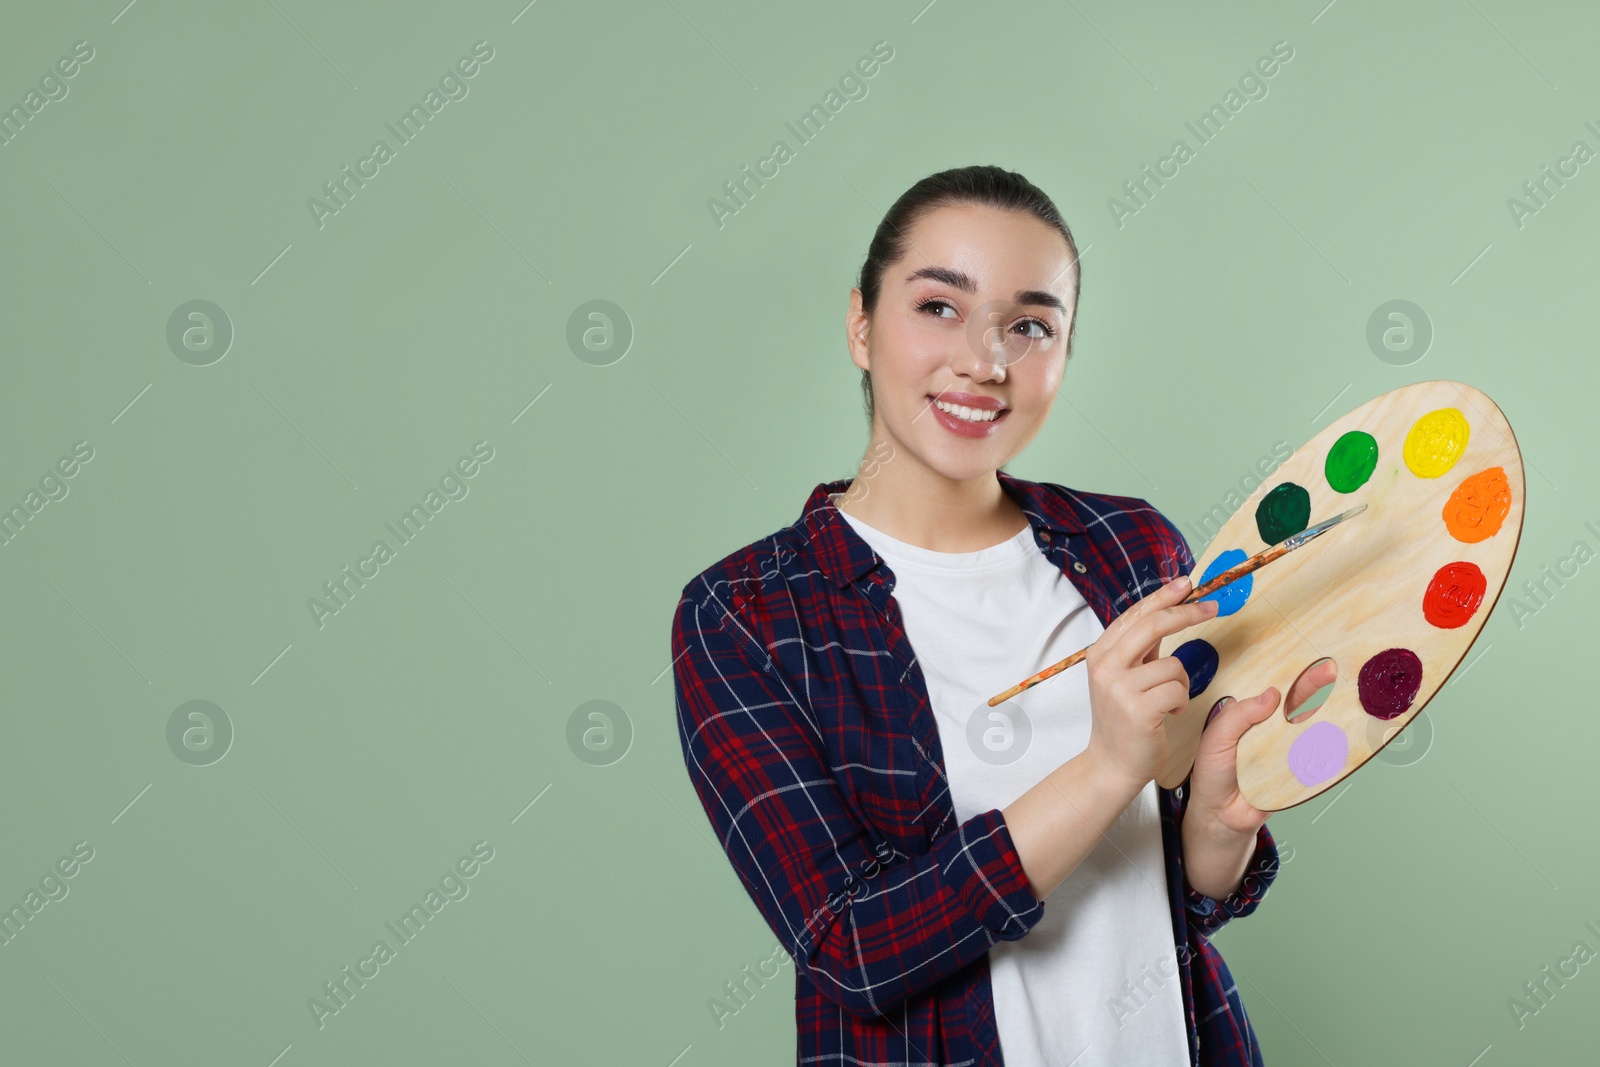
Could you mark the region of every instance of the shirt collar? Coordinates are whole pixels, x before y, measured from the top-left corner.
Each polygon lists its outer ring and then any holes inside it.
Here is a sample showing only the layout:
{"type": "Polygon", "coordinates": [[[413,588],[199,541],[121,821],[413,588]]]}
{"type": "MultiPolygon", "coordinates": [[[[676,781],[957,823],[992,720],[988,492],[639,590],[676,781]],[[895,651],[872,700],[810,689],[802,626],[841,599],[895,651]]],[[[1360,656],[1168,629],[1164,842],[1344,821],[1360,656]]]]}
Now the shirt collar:
{"type": "MultiPolygon", "coordinates": [[[[820,482],[812,491],[795,526],[802,530],[817,564],[836,587],[842,587],[858,579],[882,561],[844,518],[829,497],[846,490],[853,479],[820,482]]],[[[1045,530],[1053,536],[1082,534],[1087,530],[1070,499],[1038,483],[1015,477],[998,469],[996,473],[1003,490],[1020,506],[1035,532],[1036,541],[1045,530]]]]}

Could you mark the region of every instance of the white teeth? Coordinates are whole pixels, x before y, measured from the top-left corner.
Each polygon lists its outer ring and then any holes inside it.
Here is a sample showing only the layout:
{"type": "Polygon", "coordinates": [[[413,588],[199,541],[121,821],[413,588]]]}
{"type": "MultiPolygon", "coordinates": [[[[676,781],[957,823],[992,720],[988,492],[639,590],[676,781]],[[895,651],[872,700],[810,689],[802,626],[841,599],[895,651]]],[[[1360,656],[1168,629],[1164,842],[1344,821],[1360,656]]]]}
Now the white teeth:
{"type": "Polygon", "coordinates": [[[951,404],[935,398],[934,403],[940,409],[965,421],[974,422],[986,422],[993,421],[1001,413],[997,411],[971,408],[964,406],[951,404]]]}

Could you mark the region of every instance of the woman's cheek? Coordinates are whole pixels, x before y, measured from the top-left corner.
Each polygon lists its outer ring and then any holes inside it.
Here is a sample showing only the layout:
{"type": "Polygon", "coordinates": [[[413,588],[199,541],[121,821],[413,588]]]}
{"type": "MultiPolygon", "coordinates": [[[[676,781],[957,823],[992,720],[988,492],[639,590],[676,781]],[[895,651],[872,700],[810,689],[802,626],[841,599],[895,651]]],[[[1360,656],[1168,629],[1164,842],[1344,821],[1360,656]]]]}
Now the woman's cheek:
{"type": "Polygon", "coordinates": [[[1064,377],[1065,359],[1060,351],[1033,352],[1033,372],[1037,377],[1039,389],[1048,395],[1054,395],[1064,377]]]}

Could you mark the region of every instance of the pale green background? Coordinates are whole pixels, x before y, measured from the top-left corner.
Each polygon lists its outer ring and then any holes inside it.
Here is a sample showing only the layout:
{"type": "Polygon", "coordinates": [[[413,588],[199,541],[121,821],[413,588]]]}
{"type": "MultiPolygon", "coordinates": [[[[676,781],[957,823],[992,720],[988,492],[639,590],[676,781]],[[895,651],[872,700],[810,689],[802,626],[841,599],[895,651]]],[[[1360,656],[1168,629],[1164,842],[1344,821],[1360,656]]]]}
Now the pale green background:
{"type": "MultiPolygon", "coordinates": [[[[1529,461],[1526,526],[1508,594],[1582,541],[1600,548],[1593,451],[1595,175],[1587,167],[1520,229],[1505,202],[1600,119],[1592,6],[1512,3],[1155,5],[908,2],[752,6],[680,0],[626,4],[205,2],[10,4],[0,34],[0,102],[8,107],[80,39],[96,56],[0,155],[5,378],[0,397],[0,504],[10,508],[80,439],[95,457],[0,555],[6,695],[0,902],[9,908],[78,839],[96,856],[0,955],[1,1061],[34,1064],[763,1064],[793,1060],[791,969],[719,1029],[706,1002],[775,943],[713,842],[682,767],[668,664],[669,621],[683,583],[723,554],[792,521],[817,481],[850,475],[866,441],[856,378],[841,339],[848,291],[881,211],[925,173],[980,161],[1019,170],[1057,199],[1086,252],[1078,347],[1051,422],[1009,469],[1023,476],[1150,498],[1188,531],[1278,441],[1300,444],[1342,412],[1400,384],[1444,376],[1476,384],[1503,406],[1529,461]],[[455,902],[319,1031],[305,1003],[480,838],[496,853],[455,902]],[[495,459],[322,630],[305,604],[480,439],[495,459]],[[1142,211],[1118,228],[1106,203],[1280,39],[1295,57],[1142,211]],[[879,39],[895,50],[867,88],[720,230],[704,202],[770,145],[879,39]],[[495,58],[320,231],[305,204],[480,39],[495,58]],[[1436,330],[1431,351],[1407,367],[1380,361],[1364,339],[1372,310],[1397,297],[1421,304],[1436,330]],[[167,317],[193,298],[221,305],[237,334],[225,359],[194,368],[167,348],[167,317]],[[220,704],[237,732],[225,759],[190,767],[167,748],[167,718],[193,698],[220,704]],[[615,701],[634,724],[632,748],[609,767],[584,764],[567,745],[568,716],[593,699],[615,701]],[[568,315],[595,298],[623,307],[637,335],[621,361],[594,367],[566,345],[568,315]]],[[[1373,762],[1343,791],[1271,819],[1288,862],[1261,910],[1218,935],[1271,1064],[1563,1064],[1591,1056],[1600,978],[1589,965],[1519,1031],[1506,1001],[1600,922],[1590,818],[1596,726],[1579,665],[1593,660],[1591,564],[1519,628],[1504,599],[1477,643],[1484,657],[1428,706],[1433,746],[1409,766],[1373,762]]]]}

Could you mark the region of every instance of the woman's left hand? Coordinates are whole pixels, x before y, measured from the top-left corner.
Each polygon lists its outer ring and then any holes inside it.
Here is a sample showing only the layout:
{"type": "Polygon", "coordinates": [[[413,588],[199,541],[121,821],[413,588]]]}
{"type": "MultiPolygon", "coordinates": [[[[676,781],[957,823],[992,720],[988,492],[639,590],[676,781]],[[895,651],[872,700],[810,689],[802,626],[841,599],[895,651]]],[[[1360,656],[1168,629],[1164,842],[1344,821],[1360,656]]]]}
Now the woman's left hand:
{"type": "Polygon", "coordinates": [[[1195,820],[1236,835],[1254,835],[1267,820],[1268,813],[1255,808],[1240,794],[1237,775],[1237,744],[1246,730],[1270,716],[1279,704],[1279,692],[1270,687],[1262,693],[1243,701],[1227,698],[1204,728],[1190,778],[1190,800],[1185,817],[1186,822],[1195,820]]]}
{"type": "MultiPolygon", "coordinates": [[[[1237,744],[1249,728],[1271,716],[1278,708],[1280,693],[1270,686],[1261,693],[1241,702],[1228,697],[1204,727],[1190,779],[1191,798],[1186,818],[1197,817],[1206,827],[1238,835],[1254,835],[1270,814],[1251,805],[1239,791],[1237,775],[1237,744]]],[[[1286,714],[1293,713],[1317,690],[1336,681],[1336,666],[1333,660],[1324,658],[1300,675],[1288,695],[1286,714]]]]}

